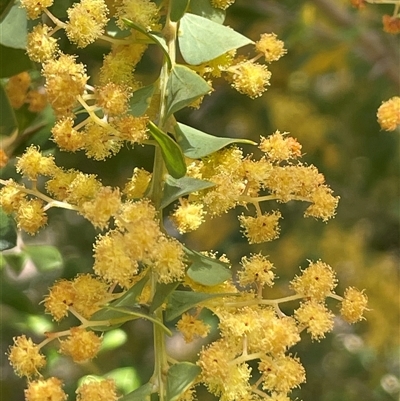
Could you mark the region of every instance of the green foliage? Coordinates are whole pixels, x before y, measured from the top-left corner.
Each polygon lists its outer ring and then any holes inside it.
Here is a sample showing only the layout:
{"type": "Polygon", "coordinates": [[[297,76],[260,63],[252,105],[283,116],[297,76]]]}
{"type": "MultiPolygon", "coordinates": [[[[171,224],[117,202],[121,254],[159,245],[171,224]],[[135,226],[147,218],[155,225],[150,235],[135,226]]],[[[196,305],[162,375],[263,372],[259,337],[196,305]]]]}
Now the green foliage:
{"type": "Polygon", "coordinates": [[[221,55],[231,50],[253,43],[251,40],[227,27],[207,19],[194,14],[186,13],[182,18],[180,22],[179,48],[185,61],[189,64],[193,65],[197,65],[216,58],[221,55]]]}
{"type": "Polygon", "coordinates": [[[17,235],[16,230],[14,219],[13,219],[5,213],[1,207],[0,210],[0,252],[5,250],[10,249],[16,246],[17,239],[17,235]]]}
{"type": "Polygon", "coordinates": [[[191,385],[201,371],[200,367],[188,362],[183,362],[172,365],[169,369],[167,376],[167,384],[166,401],[174,401],[178,400],[180,395],[184,393],[191,385]]]}

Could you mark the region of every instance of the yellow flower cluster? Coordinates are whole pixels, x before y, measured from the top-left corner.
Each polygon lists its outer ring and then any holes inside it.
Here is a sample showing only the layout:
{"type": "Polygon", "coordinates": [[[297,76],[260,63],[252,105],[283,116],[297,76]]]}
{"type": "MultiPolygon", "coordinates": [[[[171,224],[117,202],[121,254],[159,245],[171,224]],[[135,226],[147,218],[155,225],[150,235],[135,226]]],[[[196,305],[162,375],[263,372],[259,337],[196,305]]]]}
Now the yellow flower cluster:
{"type": "Polygon", "coordinates": [[[71,308],[85,318],[89,318],[106,303],[111,299],[108,290],[109,286],[98,278],[88,274],[81,274],[70,281],[62,279],[56,282],[50,289],[49,294],[45,297],[44,302],[46,312],[50,313],[55,320],[59,321],[67,316],[68,312],[71,308]]]}
{"type": "Polygon", "coordinates": [[[116,389],[116,385],[114,381],[110,379],[98,381],[88,381],[84,383],[78,388],[76,392],[77,396],[77,401],[117,401],[118,397],[116,389]]]}
{"type": "Polygon", "coordinates": [[[378,109],[377,114],[378,122],[383,130],[390,131],[394,131],[400,124],[400,97],[396,96],[382,103],[382,104],[378,109]]]}

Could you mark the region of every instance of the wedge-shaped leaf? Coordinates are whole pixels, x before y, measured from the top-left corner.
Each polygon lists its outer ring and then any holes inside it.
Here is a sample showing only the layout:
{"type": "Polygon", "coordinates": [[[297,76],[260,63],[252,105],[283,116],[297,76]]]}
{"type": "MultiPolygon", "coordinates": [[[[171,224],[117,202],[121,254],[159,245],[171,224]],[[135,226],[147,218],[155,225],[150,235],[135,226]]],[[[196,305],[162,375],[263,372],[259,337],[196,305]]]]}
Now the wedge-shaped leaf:
{"type": "Polygon", "coordinates": [[[202,78],[193,71],[187,67],[182,65],[175,65],[171,72],[167,84],[166,111],[166,119],[174,113],[189,105],[202,96],[210,92],[211,88],[203,78],[202,78]]]}
{"type": "Polygon", "coordinates": [[[61,268],[63,264],[63,260],[61,255],[59,251],[56,247],[47,245],[30,245],[23,248],[25,252],[35,265],[38,269],[40,271],[52,270],[61,268]]]}
{"type": "Polygon", "coordinates": [[[147,383],[135,390],[118,399],[120,401],[150,401],[151,394],[152,392],[153,386],[151,383],[147,383]]]}
{"type": "Polygon", "coordinates": [[[232,274],[231,270],[229,268],[228,264],[222,262],[217,259],[210,258],[198,252],[185,248],[185,252],[188,257],[192,263],[187,271],[187,275],[194,281],[199,284],[206,286],[212,286],[220,284],[231,278],[232,274]]]}
{"type": "Polygon", "coordinates": [[[10,268],[18,275],[23,269],[28,259],[29,259],[25,252],[17,252],[13,253],[5,253],[2,255],[5,261],[10,268]]]}
{"type": "Polygon", "coordinates": [[[165,182],[164,189],[163,197],[161,203],[161,209],[167,206],[180,197],[187,195],[190,193],[211,187],[216,185],[210,181],[202,180],[186,176],[178,179],[173,178],[173,177],[168,175],[165,182]]]}
{"type": "Polygon", "coordinates": [[[167,374],[167,382],[166,401],[174,401],[178,400],[180,395],[181,395],[189,388],[201,371],[200,367],[192,363],[188,362],[181,362],[177,363],[170,367],[167,374]]]}
{"type": "Polygon", "coordinates": [[[226,14],[224,10],[213,7],[210,0],[194,0],[196,1],[191,1],[190,6],[190,12],[192,13],[211,20],[217,23],[223,24],[226,14]]]}
{"type": "Polygon", "coordinates": [[[170,17],[171,21],[172,21],[176,22],[180,20],[186,11],[190,2],[190,0],[171,0],[171,8],[170,17]]]}
{"type": "MultiPolygon", "coordinates": [[[[27,29],[27,18],[25,9],[21,8],[19,4],[15,4],[10,10],[5,18],[0,24],[0,42],[2,45],[16,49],[26,49],[27,29]]],[[[6,60],[9,62],[14,62],[14,60],[6,60]]],[[[5,62],[6,58],[1,61],[5,62]]]]}
{"type": "Polygon", "coordinates": [[[189,126],[179,123],[177,123],[174,128],[177,141],[181,148],[185,156],[195,159],[204,157],[213,153],[221,149],[230,144],[237,143],[256,145],[256,143],[250,140],[245,139],[217,137],[206,133],[189,126]]]}
{"type": "Polygon", "coordinates": [[[138,117],[142,116],[145,113],[149,106],[155,89],[155,87],[153,84],[148,86],[143,87],[135,91],[130,99],[129,104],[129,111],[133,116],[138,117]]]}
{"type": "Polygon", "coordinates": [[[0,53],[1,57],[0,62],[0,78],[5,78],[10,77],[24,71],[31,69],[33,64],[27,55],[25,50],[8,47],[4,46],[0,44],[0,53]]]}
{"type": "Polygon", "coordinates": [[[148,126],[149,126],[150,133],[155,140],[156,140],[160,147],[166,167],[170,175],[175,178],[179,178],[183,177],[186,173],[186,166],[182,151],[178,144],[169,136],[158,128],[154,123],[150,122],[148,126]]]}
{"type": "Polygon", "coordinates": [[[197,65],[213,59],[231,50],[253,43],[250,39],[242,35],[230,28],[194,14],[187,13],[181,18],[178,41],[181,53],[184,59],[188,64],[197,65]]]}
{"type": "Polygon", "coordinates": [[[16,226],[14,220],[4,212],[2,208],[0,208],[0,252],[5,250],[10,249],[16,246],[17,238],[16,226]]]}
{"type": "Polygon", "coordinates": [[[162,283],[158,283],[156,287],[156,290],[154,295],[153,300],[150,306],[150,313],[152,313],[163,304],[168,295],[173,291],[174,291],[179,284],[179,282],[175,282],[171,283],[167,283],[167,284],[162,283]]]}
{"type": "Polygon", "coordinates": [[[215,294],[194,292],[190,291],[183,291],[177,290],[172,292],[168,298],[168,304],[165,313],[165,317],[166,321],[170,321],[176,318],[186,311],[194,307],[200,303],[213,298],[222,297],[236,294],[221,293],[215,294]]]}
{"type": "MultiPolygon", "coordinates": [[[[8,97],[2,85],[0,85],[0,113],[1,117],[0,128],[0,136],[10,136],[16,132],[18,126],[15,114],[13,109],[10,104],[8,97]]],[[[2,146],[5,146],[4,142],[2,146]]]]}

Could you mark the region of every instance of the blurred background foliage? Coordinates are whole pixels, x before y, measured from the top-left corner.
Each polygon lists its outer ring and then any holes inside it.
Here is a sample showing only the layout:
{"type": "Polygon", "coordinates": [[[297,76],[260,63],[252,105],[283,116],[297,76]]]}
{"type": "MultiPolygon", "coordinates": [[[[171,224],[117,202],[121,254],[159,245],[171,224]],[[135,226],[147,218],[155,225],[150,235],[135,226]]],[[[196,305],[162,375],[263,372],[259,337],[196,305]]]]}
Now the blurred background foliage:
{"type": "MultiPolygon", "coordinates": [[[[307,383],[292,395],[306,401],[382,401],[399,400],[400,387],[399,374],[399,259],[400,206],[399,201],[399,131],[382,133],[376,120],[376,111],[382,101],[400,93],[400,50],[398,37],[382,32],[381,18],[384,13],[392,14],[392,6],[370,5],[361,10],[354,9],[347,0],[238,0],[227,12],[227,24],[255,41],[262,32],[275,32],[285,43],[289,54],[271,66],[272,78],[270,89],[259,99],[251,100],[237,93],[223,80],[214,82],[215,93],[205,98],[200,110],[186,110],[178,113],[177,120],[214,135],[247,138],[258,141],[260,135],[266,136],[277,130],[290,132],[303,146],[304,162],[316,165],[336,194],[341,198],[336,218],[327,224],[301,217],[305,206],[298,203],[265,205],[269,208],[280,207],[283,212],[282,231],[279,239],[267,244],[251,246],[241,237],[235,211],[207,222],[197,231],[182,239],[195,250],[215,250],[228,255],[236,269],[242,256],[261,251],[274,262],[279,281],[265,296],[274,297],[289,294],[288,283],[310,259],[322,259],[337,271],[339,281],[338,294],[351,285],[367,291],[370,310],[362,323],[350,327],[338,318],[334,331],[319,343],[311,343],[307,335],[293,350],[302,360],[307,372],[307,383]]],[[[55,278],[71,278],[81,272],[91,272],[93,242],[97,233],[87,221],[70,211],[50,210],[48,227],[35,237],[21,238],[22,247],[47,244],[58,247],[42,249],[39,258],[34,259],[35,247],[23,254],[3,255],[1,267],[1,375],[0,390],[1,400],[23,401],[24,381],[14,375],[4,355],[14,336],[25,333],[40,343],[43,331],[60,330],[74,323],[73,319],[57,325],[43,314],[42,300],[55,278]]],[[[47,371],[65,379],[72,401],[77,381],[86,373],[112,374],[126,392],[149,380],[153,367],[151,326],[142,321],[135,321],[106,335],[107,342],[98,358],[86,365],[76,366],[50,346],[44,348],[50,362],[47,371]]],[[[13,156],[17,157],[29,143],[39,144],[42,150],[55,152],[58,164],[98,174],[106,185],[123,185],[136,165],[152,170],[152,150],[147,148],[125,149],[115,157],[104,162],[89,161],[81,153],[69,154],[57,151],[48,136],[54,118],[48,110],[38,117],[28,112],[25,106],[16,113],[21,128],[31,127],[15,148],[13,156]]],[[[107,47],[97,43],[80,52],[61,38],[65,50],[78,54],[94,81],[107,47]]],[[[151,83],[159,73],[161,54],[150,50],[138,66],[138,75],[144,84],[151,83]]],[[[194,359],[202,342],[186,346],[177,333],[168,343],[174,357],[194,359]]],[[[12,159],[1,172],[2,178],[16,177],[12,159]]],[[[200,388],[199,401],[215,400],[200,388]]],[[[212,337],[217,337],[215,319],[205,313],[205,319],[215,326],[212,337]]],[[[1,58],[2,72],[10,59],[1,58]]],[[[245,151],[258,153],[249,146],[245,151]]]]}

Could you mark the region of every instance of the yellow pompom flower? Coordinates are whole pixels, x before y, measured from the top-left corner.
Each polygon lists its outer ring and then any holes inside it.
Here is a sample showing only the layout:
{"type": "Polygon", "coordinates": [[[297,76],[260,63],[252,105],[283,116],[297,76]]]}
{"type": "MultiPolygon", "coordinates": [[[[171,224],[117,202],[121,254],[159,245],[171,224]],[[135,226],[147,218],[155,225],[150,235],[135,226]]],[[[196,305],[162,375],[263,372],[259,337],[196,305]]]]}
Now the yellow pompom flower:
{"type": "Polygon", "coordinates": [[[324,301],[327,296],[333,291],[337,284],[337,281],[335,273],[329,265],[320,261],[315,262],[310,262],[309,266],[303,271],[301,276],[296,276],[291,282],[291,288],[298,294],[306,298],[309,298],[318,302],[324,301]]]}
{"type": "Polygon", "coordinates": [[[239,92],[248,96],[253,99],[261,96],[263,92],[267,90],[267,88],[270,84],[271,73],[268,69],[267,66],[249,61],[245,61],[229,68],[228,71],[232,73],[232,87],[234,88],[239,92]]]}
{"type": "Polygon", "coordinates": [[[262,383],[263,389],[272,390],[279,392],[286,393],[290,392],[293,388],[299,387],[301,383],[305,382],[306,378],[305,374],[305,370],[299,359],[295,357],[282,355],[283,356],[276,357],[264,356],[259,364],[259,369],[262,373],[263,382],[262,383]]]}
{"type": "Polygon", "coordinates": [[[134,199],[143,197],[151,179],[151,173],[141,168],[136,167],[133,171],[133,175],[124,187],[123,192],[128,199],[134,199]]]}
{"type": "Polygon", "coordinates": [[[258,285],[264,286],[265,285],[272,286],[275,275],[272,270],[274,267],[272,263],[264,256],[260,254],[254,254],[249,257],[243,257],[241,261],[242,269],[238,273],[238,280],[240,285],[243,286],[256,283],[258,285]]]}
{"type": "Polygon", "coordinates": [[[84,145],[85,153],[87,157],[92,158],[96,160],[103,160],[116,154],[119,152],[123,144],[121,139],[113,133],[111,131],[108,127],[104,127],[92,122],[85,126],[83,135],[84,141],[84,145]]]}
{"type": "Polygon", "coordinates": [[[67,191],[67,196],[65,200],[76,205],[80,205],[84,203],[93,199],[99,191],[102,186],[100,182],[97,180],[95,175],[91,174],[85,174],[81,172],[76,172],[78,173],[71,172],[73,179],[68,186],[67,191]]]}
{"type": "Polygon", "coordinates": [[[261,34],[260,40],[255,43],[255,47],[257,52],[264,54],[265,59],[268,63],[279,60],[282,56],[286,54],[287,50],[284,49],[284,45],[283,41],[277,39],[277,37],[274,33],[268,34],[261,34]]]}
{"type": "Polygon", "coordinates": [[[16,220],[18,229],[24,230],[26,232],[31,235],[34,235],[41,228],[47,223],[47,216],[43,208],[45,203],[39,199],[32,199],[28,200],[24,199],[20,203],[18,208],[16,212],[16,220]]]}
{"type": "Polygon", "coordinates": [[[76,392],[77,396],[77,401],[117,401],[118,397],[117,393],[117,389],[115,381],[111,379],[105,379],[107,380],[95,381],[88,381],[84,383],[78,388],[76,392]]]}
{"type": "Polygon", "coordinates": [[[25,199],[26,195],[23,191],[23,187],[18,184],[11,179],[10,178],[5,186],[0,189],[0,205],[6,214],[10,214],[15,211],[20,207],[21,202],[25,199]]]}
{"type": "Polygon", "coordinates": [[[78,3],[74,3],[74,5],[67,10],[69,20],[67,23],[65,30],[69,40],[77,45],[77,47],[83,48],[92,43],[104,33],[104,28],[108,21],[107,16],[108,10],[104,0],[82,0],[78,3]]]}
{"type": "Polygon", "coordinates": [[[53,156],[43,156],[37,147],[32,145],[27,149],[26,149],[23,155],[19,157],[16,166],[16,170],[24,176],[33,181],[37,179],[39,175],[47,176],[51,176],[56,169],[56,167],[53,156]]]}
{"type": "Polygon", "coordinates": [[[148,116],[136,117],[131,115],[127,115],[113,121],[113,125],[119,132],[121,139],[131,142],[132,144],[136,143],[141,144],[149,138],[148,130],[147,126],[148,120],[148,116]]]}
{"type": "Polygon", "coordinates": [[[25,376],[28,378],[39,374],[39,369],[43,368],[46,364],[45,356],[40,353],[38,345],[34,344],[32,340],[24,335],[14,338],[14,344],[10,348],[8,354],[8,358],[15,372],[19,376],[25,376]]]}
{"type": "Polygon", "coordinates": [[[74,122],[71,117],[67,117],[57,121],[55,125],[51,131],[54,141],[61,150],[73,152],[80,150],[84,145],[84,139],[82,134],[77,131],[73,128],[74,122]]]}
{"type": "Polygon", "coordinates": [[[394,131],[399,124],[400,126],[400,97],[396,96],[382,103],[377,112],[378,122],[383,130],[390,131],[394,131]]]}
{"type": "Polygon", "coordinates": [[[101,344],[101,338],[93,332],[80,327],[74,327],[70,329],[70,336],[66,340],[60,341],[60,353],[71,356],[74,362],[85,362],[94,358],[97,354],[100,348],[101,344]]]}
{"type": "Polygon", "coordinates": [[[89,274],[80,274],[72,281],[72,286],[74,293],[73,308],[84,317],[88,319],[108,301],[110,296],[108,291],[109,285],[102,281],[99,277],[95,277],[89,274]]]}
{"type": "Polygon", "coordinates": [[[308,333],[310,333],[312,339],[319,341],[320,339],[325,337],[325,334],[332,331],[334,324],[334,315],[331,311],[327,309],[325,305],[321,303],[313,301],[309,301],[304,303],[301,303],[300,307],[296,310],[294,315],[296,319],[302,327],[306,327],[308,333]]]}
{"type": "Polygon", "coordinates": [[[107,228],[110,218],[115,215],[119,208],[121,203],[121,199],[119,189],[114,189],[110,187],[102,187],[97,193],[93,199],[89,201],[83,202],[80,206],[79,212],[86,218],[96,227],[102,229],[107,228]]]}
{"type": "Polygon", "coordinates": [[[113,115],[119,115],[123,114],[127,111],[128,105],[128,101],[131,94],[128,87],[110,82],[105,85],[97,88],[96,90],[97,104],[103,109],[106,114],[113,115]]]}
{"type": "Polygon", "coordinates": [[[45,380],[45,379],[34,381],[29,382],[28,387],[25,391],[25,401],[41,401],[45,400],[58,401],[66,401],[68,397],[65,393],[62,388],[63,384],[61,380],[55,377],[51,377],[45,380]]]}
{"type": "Polygon", "coordinates": [[[150,264],[153,270],[158,276],[158,282],[163,283],[170,283],[177,280],[182,279],[185,273],[184,253],[182,244],[174,238],[163,236],[161,236],[151,249],[150,260],[147,264],[150,264]]]}
{"type": "Polygon", "coordinates": [[[27,40],[27,53],[30,59],[35,62],[42,63],[48,60],[53,58],[56,53],[58,49],[57,39],[56,39],[48,35],[52,29],[48,26],[44,24],[38,24],[28,33],[27,40]]]}
{"type": "Polygon", "coordinates": [[[316,190],[312,192],[310,199],[312,203],[306,210],[304,214],[306,217],[310,216],[322,219],[325,222],[331,218],[335,216],[337,206],[339,201],[339,197],[332,196],[332,190],[325,185],[320,185],[316,190]]]}
{"type": "Polygon", "coordinates": [[[88,79],[84,65],[75,61],[76,57],[69,55],[61,54],[59,58],[55,60],[48,60],[43,66],[42,73],[46,80],[45,86],[49,102],[53,108],[58,117],[63,117],[70,115],[77,101],[77,96],[83,94],[88,79]]]}
{"type": "Polygon", "coordinates": [[[343,318],[349,323],[354,323],[363,319],[363,314],[367,309],[368,298],[363,292],[356,289],[357,288],[350,287],[346,289],[344,294],[344,298],[342,302],[340,312],[343,318]]]}
{"type": "Polygon", "coordinates": [[[33,113],[38,113],[44,110],[48,103],[47,100],[47,96],[44,90],[44,88],[40,88],[39,90],[31,90],[27,93],[26,100],[25,100],[28,105],[28,110],[33,113]]]}
{"type": "Polygon", "coordinates": [[[301,157],[301,150],[302,146],[297,140],[289,136],[285,136],[289,133],[286,132],[282,133],[278,130],[270,136],[266,138],[261,135],[261,140],[259,146],[260,150],[266,154],[270,160],[277,161],[283,161],[287,160],[294,159],[301,157]]]}
{"type": "Polygon", "coordinates": [[[250,245],[251,244],[266,242],[271,241],[278,237],[280,229],[278,222],[281,217],[281,213],[278,211],[274,211],[274,212],[261,215],[256,217],[240,215],[239,218],[240,224],[243,229],[244,234],[248,240],[250,245]]]}
{"type": "Polygon", "coordinates": [[[53,4],[53,0],[40,0],[42,1],[34,0],[21,0],[20,3],[22,8],[25,8],[28,18],[32,19],[36,19],[37,18],[42,14],[43,10],[49,7],[53,4]]]}
{"type": "Polygon", "coordinates": [[[184,313],[181,317],[181,319],[177,322],[176,327],[183,335],[186,343],[189,343],[193,341],[195,337],[206,337],[210,330],[210,326],[204,323],[202,320],[198,319],[194,316],[187,313],[184,313]]]}
{"type": "Polygon", "coordinates": [[[117,231],[110,231],[105,235],[97,238],[94,248],[94,256],[95,260],[93,268],[94,272],[105,281],[112,284],[117,283],[122,287],[129,288],[134,278],[138,271],[138,264],[136,260],[132,260],[127,253],[128,250],[122,234],[117,231]]]}
{"type": "Polygon", "coordinates": [[[203,209],[203,205],[199,203],[190,203],[185,199],[181,199],[180,204],[175,210],[171,216],[172,221],[178,230],[182,234],[188,232],[193,231],[200,227],[204,220],[205,211],[203,209]]]}
{"type": "Polygon", "coordinates": [[[117,21],[118,26],[122,29],[127,29],[127,27],[122,20],[122,18],[128,19],[141,26],[148,31],[154,30],[157,26],[159,18],[159,13],[157,5],[153,2],[149,0],[121,0],[121,4],[118,8],[117,14],[119,18],[117,21]]]}
{"type": "Polygon", "coordinates": [[[45,311],[51,314],[55,321],[59,321],[64,318],[68,314],[69,308],[74,305],[76,294],[76,292],[71,281],[63,280],[59,280],[50,288],[49,293],[44,300],[45,311]]]}

